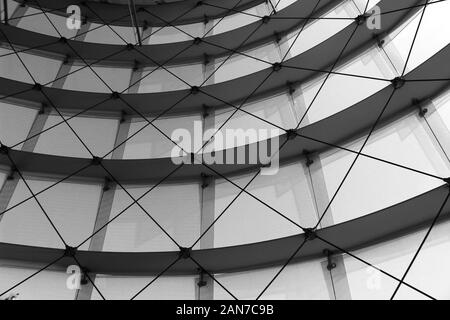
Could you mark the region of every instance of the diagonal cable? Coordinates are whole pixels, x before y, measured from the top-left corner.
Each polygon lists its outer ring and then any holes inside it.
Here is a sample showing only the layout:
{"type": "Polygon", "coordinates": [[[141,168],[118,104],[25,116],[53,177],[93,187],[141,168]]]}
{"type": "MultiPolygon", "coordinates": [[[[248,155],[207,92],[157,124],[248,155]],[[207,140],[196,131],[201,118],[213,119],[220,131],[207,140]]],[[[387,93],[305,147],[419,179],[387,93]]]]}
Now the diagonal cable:
{"type": "MultiPolygon", "coordinates": [[[[337,250],[343,253],[348,255],[358,261],[376,270],[392,279],[398,281],[398,282],[402,281],[398,278],[380,268],[361,258],[355,255],[349,251],[325,239],[319,234],[317,234],[317,239],[333,247],[337,250]]],[[[427,293],[405,282],[403,282],[404,285],[421,294],[433,300],[437,300],[436,299],[427,293]]]]}
{"type": "MultiPolygon", "coordinates": [[[[40,91],[46,99],[64,121],[69,128],[84,147],[90,154],[94,160],[96,157],[89,148],[72,127],[67,121],[61,113],[53,102],[45,92],[42,87],[40,91]]],[[[146,211],[138,201],[137,204],[144,212],[161,230],[165,234],[179,247],[180,247],[176,240],[146,211]]],[[[128,195],[135,202],[135,198],[125,189],[123,187],[111,173],[106,168],[100,161],[100,165],[111,177],[128,195]]],[[[40,204],[36,197],[34,197],[45,214],[65,245],[67,245],[63,238],[61,236],[56,228],[49,218],[45,211],[40,204]]],[[[34,78],[20,57],[17,55],[25,67],[34,81],[34,78]]],[[[31,193],[33,194],[31,190],[25,180],[21,176],[31,193]]],[[[55,27],[56,31],[58,29],[55,27]]]]}
{"type": "Polygon", "coordinates": [[[32,278],[38,274],[42,272],[50,267],[59,261],[64,258],[64,255],[56,259],[51,262],[45,266],[35,272],[21,281],[17,283],[5,291],[1,293],[0,292],[0,296],[2,296],[12,290],[13,290],[19,286],[32,278]]]}
{"type": "Polygon", "coordinates": [[[132,296],[130,300],[133,300],[144,291],[151,285],[155,282],[164,274],[174,265],[181,259],[180,255],[179,257],[167,266],[167,267],[157,274],[155,278],[154,278],[148,283],[140,290],[135,294],[132,296]]]}
{"type": "Polygon", "coordinates": [[[222,283],[207,270],[202,267],[198,261],[191,256],[189,258],[198,266],[200,270],[201,270],[209,276],[215,282],[231,296],[236,300],[238,300],[236,296],[231,293],[222,283]]]}
{"type": "Polygon", "coordinates": [[[404,282],[405,279],[411,268],[416,260],[417,257],[422,249],[432,230],[442,213],[444,208],[447,203],[450,196],[450,189],[445,198],[445,199],[434,218],[418,248],[415,253],[413,257],[405,271],[395,290],[390,299],[391,300],[393,300],[397,293],[400,287],[404,282]]]}
{"type": "MultiPolygon", "coordinates": [[[[95,283],[95,281],[89,276],[88,272],[84,272],[84,274],[89,281],[103,300],[106,300],[104,296],[95,283]]],[[[78,259],[77,259],[75,255],[71,257],[74,260],[81,270],[86,270],[80,263],[78,259]]]]}

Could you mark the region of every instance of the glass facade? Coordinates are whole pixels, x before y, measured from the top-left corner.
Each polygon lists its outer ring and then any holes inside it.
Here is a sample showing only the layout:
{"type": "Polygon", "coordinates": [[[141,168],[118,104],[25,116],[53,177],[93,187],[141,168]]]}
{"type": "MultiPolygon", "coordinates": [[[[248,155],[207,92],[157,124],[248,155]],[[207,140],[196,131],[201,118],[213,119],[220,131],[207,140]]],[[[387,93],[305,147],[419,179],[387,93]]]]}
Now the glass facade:
{"type": "MultiPolygon", "coordinates": [[[[229,53],[209,57],[207,62],[200,54],[195,61],[172,63],[159,67],[147,64],[132,69],[133,60],[124,66],[113,59],[86,64],[74,54],[69,58],[40,49],[13,47],[3,40],[0,49],[0,80],[13,89],[16,85],[40,83],[45,90],[16,98],[4,94],[0,99],[0,141],[2,147],[0,154],[0,244],[57,249],[72,247],[97,254],[175,253],[186,248],[216,252],[306,236],[305,230],[328,231],[366,219],[377,213],[439,190],[445,183],[442,178],[450,176],[450,94],[445,79],[434,79],[425,69],[446,50],[449,42],[448,24],[449,4],[446,0],[428,5],[424,14],[422,6],[408,10],[393,28],[382,30],[380,39],[368,38],[329,69],[316,71],[302,81],[295,81],[294,68],[309,68],[291,63],[322,44],[333,43],[337,34],[355,23],[354,19],[368,8],[384,8],[386,1],[337,1],[314,19],[283,32],[275,42],[273,35],[240,51],[238,43],[230,44],[229,53]],[[237,147],[241,148],[279,136],[298,142],[289,134],[299,128],[308,134],[316,133],[318,137],[304,138],[281,164],[276,175],[260,175],[260,165],[241,167],[226,163],[214,173],[206,166],[201,169],[189,167],[185,176],[164,180],[145,178],[176,167],[171,156],[195,151],[204,143],[214,144],[208,154],[237,147]],[[45,94],[94,94],[117,92],[143,101],[150,109],[175,91],[190,90],[193,85],[233,97],[223,103],[200,93],[195,99],[195,112],[188,108],[178,113],[141,115],[111,100],[105,101],[106,111],[93,109],[79,113],[69,108],[58,110],[64,99],[53,105],[45,94]],[[376,127],[358,128],[358,118],[351,112],[368,101],[375,101],[393,86],[391,80],[406,75],[404,108],[380,120],[376,127]],[[233,81],[259,88],[253,81],[258,72],[274,69],[277,62],[287,63],[279,74],[269,78],[275,85],[243,100],[233,81]],[[70,161],[87,161],[94,157],[90,167],[82,176],[60,176],[70,161]],[[231,141],[218,138],[217,131],[267,132],[231,141]],[[144,168],[143,179],[129,179],[127,165],[144,168]],[[111,178],[102,158],[112,167],[122,169],[122,179],[111,178]],[[61,170],[47,169],[61,158],[61,170]],[[428,75],[428,79],[409,79],[416,73],[428,75]],[[342,123],[346,120],[347,131],[332,126],[336,123],[342,123]],[[339,143],[322,143],[323,136],[339,143]],[[433,93],[416,101],[423,91],[433,93]],[[186,133],[188,137],[177,137],[176,130],[186,133]],[[292,71],[284,80],[284,70],[292,71]]],[[[193,268],[191,274],[110,274],[103,272],[90,272],[94,284],[84,284],[76,290],[67,289],[67,268],[57,264],[40,271],[43,265],[34,261],[0,259],[0,299],[18,293],[18,299],[129,299],[138,293],[136,299],[255,299],[261,294],[261,299],[390,299],[426,232],[428,223],[411,230],[368,243],[351,252],[333,252],[334,267],[330,269],[325,255],[293,260],[279,275],[280,262],[212,273],[212,278],[193,268]],[[352,256],[356,256],[391,275],[383,273],[352,256]],[[35,273],[31,278],[18,286],[13,286],[35,273]]],[[[160,50],[169,43],[192,42],[193,38],[236,34],[267,15],[292,9],[295,0],[272,0],[248,9],[208,20],[170,26],[150,25],[139,29],[144,45],[160,50]]],[[[37,8],[8,1],[11,27],[58,38],[62,36],[82,42],[118,45],[137,42],[136,30],[132,26],[106,25],[84,20],[81,30],[68,30],[65,16],[51,12],[45,15],[37,8]]],[[[416,288],[438,299],[450,299],[448,291],[442,284],[447,279],[444,253],[450,243],[447,234],[450,223],[443,219],[436,224],[397,294],[396,299],[426,299],[416,288]]],[[[305,13],[292,11],[293,18],[305,13]]],[[[178,53],[167,51],[167,58],[178,53]]],[[[382,109],[373,103],[370,108],[382,109]]]]}

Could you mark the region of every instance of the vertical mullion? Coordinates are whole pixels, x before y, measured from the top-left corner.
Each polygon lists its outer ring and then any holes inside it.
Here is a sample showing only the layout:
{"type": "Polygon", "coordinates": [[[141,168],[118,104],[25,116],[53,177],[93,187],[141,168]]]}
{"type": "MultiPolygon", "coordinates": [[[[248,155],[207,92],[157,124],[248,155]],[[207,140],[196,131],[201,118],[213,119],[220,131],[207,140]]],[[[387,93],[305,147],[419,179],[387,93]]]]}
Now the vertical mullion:
{"type": "MultiPolygon", "coordinates": [[[[202,183],[200,187],[201,197],[201,212],[200,231],[201,235],[214,221],[215,215],[215,178],[212,176],[204,175],[202,178],[202,183]]],[[[214,297],[214,282],[212,278],[200,270],[200,275],[197,281],[197,290],[198,294],[197,296],[199,300],[212,300],[214,297]]],[[[200,249],[214,248],[214,226],[212,226],[199,242],[200,249]]],[[[214,110],[206,110],[203,119],[203,128],[204,132],[215,127],[215,115],[214,110]]],[[[204,144],[207,141],[203,141],[204,144]]]]}
{"type": "MultiPolygon", "coordinates": [[[[4,212],[7,209],[12,197],[15,190],[18,184],[19,180],[15,175],[15,173],[13,169],[11,169],[11,171],[9,175],[4,182],[3,185],[0,190],[0,212],[4,212]]],[[[0,224],[2,219],[2,218],[9,213],[5,213],[1,215],[0,216],[0,224]]]]}

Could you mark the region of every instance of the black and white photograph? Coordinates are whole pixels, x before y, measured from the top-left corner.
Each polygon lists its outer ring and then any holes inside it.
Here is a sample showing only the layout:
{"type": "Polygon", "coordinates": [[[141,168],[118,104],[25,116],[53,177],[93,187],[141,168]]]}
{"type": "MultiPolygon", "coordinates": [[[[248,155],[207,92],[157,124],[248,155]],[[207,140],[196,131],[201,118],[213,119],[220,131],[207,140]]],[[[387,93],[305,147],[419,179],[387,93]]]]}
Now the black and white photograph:
{"type": "Polygon", "coordinates": [[[0,0],[0,301],[15,308],[24,300],[107,300],[143,300],[156,312],[178,319],[288,319],[288,310],[327,308],[333,301],[450,300],[450,0],[0,0]]]}

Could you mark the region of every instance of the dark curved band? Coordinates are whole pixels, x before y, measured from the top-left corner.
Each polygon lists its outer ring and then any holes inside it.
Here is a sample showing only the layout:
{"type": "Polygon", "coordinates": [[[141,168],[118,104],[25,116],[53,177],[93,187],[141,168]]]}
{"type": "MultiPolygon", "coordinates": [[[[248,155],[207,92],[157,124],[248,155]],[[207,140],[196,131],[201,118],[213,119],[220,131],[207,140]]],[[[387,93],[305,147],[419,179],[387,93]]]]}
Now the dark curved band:
{"type": "MultiPolygon", "coordinates": [[[[171,65],[187,63],[202,63],[205,57],[213,58],[232,54],[228,49],[234,49],[240,51],[257,46],[282,36],[298,25],[303,25],[304,20],[294,19],[272,19],[260,27],[257,32],[253,33],[250,40],[240,47],[243,42],[262,21],[258,21],[236,29],[216,35],[207,36],[200,44],[192,45],[194,39],[186,41],[163,44],[145,45],[136,47],[136,50],[123,50],[127,44],[120,45],[96,43],[82,41],[68,40],[68,45],[51,36],[9,25],[1,25],[0,27],[12,44],[22,47],[35,47],[39,46],[39,50],[62,56],[69,56],[77,60],[77,57],[71,49],[72,48],[87,61],[95,61],[102,60],[102,63],[125,65],[129,67],[133,66],[134,61],[138,61],[140,67],[162,64],[169,59],[168,53],[174,55],[183,52],[170,61],[171,65]]],[[[316,1],[299,1],[276,13],[277,18],[296,16],[303,17],[309,16],[316,5],[316,1]]],[[[336,0],[321,0],[313,15],[318,16],[331,5],[337,2],[336,0]]],[[[6,40],[0,33],[0,40],[6,40]]]]}
{"type": "MultiPolygon", "coordinates": [[[[354,30],[356,21],[346,28],[327,40],[307,51],[286,61],[282,65],[297,67],[306,67],[310,70],[301,70],[283,67],[266,81],[263,81],[273,69],[272,66],[255,73],[228,81],[202,87],[200,92],[196,94],[190,94],[191,90],[183,90],[153,93],[121,94],[122,99],[111,99],[97,106],[94,110],[122,114],[135,114],[134,110],[127,105],[128,104],[145,115],[157,115],[166,110],[187,95],[189,96],[165,114],[174,114],[201,113],[203,104],[213,108],[221,108],[228,107],[222,101],[238,103],[252,94],[258,84],[265,82],[253,96],[255,99],[264,96],[286,89],[288,83],[301,83],[317,75],[317,70],[325,70],[331,66],[354,30]]],[[[66,109],[78,111],[97,104],[113,96],[109,93],[98,93],[43,87],[46,94],[60,110],[66,109]]],[[[417,8],[407,11],[397,11],[383,16],[382,30],[370,30],[363,25],[359,26],[356,32],[347,46],[342,59],[375,42],[375,35],[387,32],[396,26],[403,19],[419,9],[417,8]]],[[[17,98],[38,103],[49,103],[43,95],[37,90],[28,91],[33,85],[0,77],[0,94],[6,95],[18,92],[27,91],[14,96],[17,98]]],[[[399,0],[395,1],[383,0],[379,5],[382,13],[418,3],[417,0],[399,0]]]]}
{"type": "MultiPolygon", "coordinates": [[[[181,18],[176,20],[175,24],[186,24],[199,22],[203,22],[205,17],[214,18],[219,18],[234,13],[229,11],[234,5],[238,4],[234,10],[242,11],[264,2],[263,0],[229,0],[224,4],[224,0],[205,0],[204,2],[214,6],[202,5],[199,5],[200,0],[186,0],[160,5],[145,5],[139,4],[136,0],[136,9],[139,23],[143,26],[144,20],[147,20],[149,25],[160,26],[165,24],[141,11],[140,8],[144,8],[167,20],[174,20],[182,13],[192,9],[190,12],[181,18]],[[216,7],[215,6],[226,7],[227,10],[216,7]]],[[[65,8],[71,5],[79,5],[82,11],[82,16],[87,18],[88,21],[95,22],[101,24],[105,22],[112,25],[127,26],[131,26],[131,18],[126,16],[130,13],[128,5],[122,4],[115,4],[94,0],[60,0],[56,1],[52,0],[38,0],[38,3],[34,0],[28,0],[26,5],[39,9],[41,8],[49,10],[56,14],[66,17],[67,15],[65,8]],[[86,2],[89,7],[96,13],[101,13],[101,20],[82,4],[86,2]],[[121,17],[127,17],[120,20],[116,20],[121,17]]],[[[22,1],[14,0],[20,3],[22,1]]]]}

